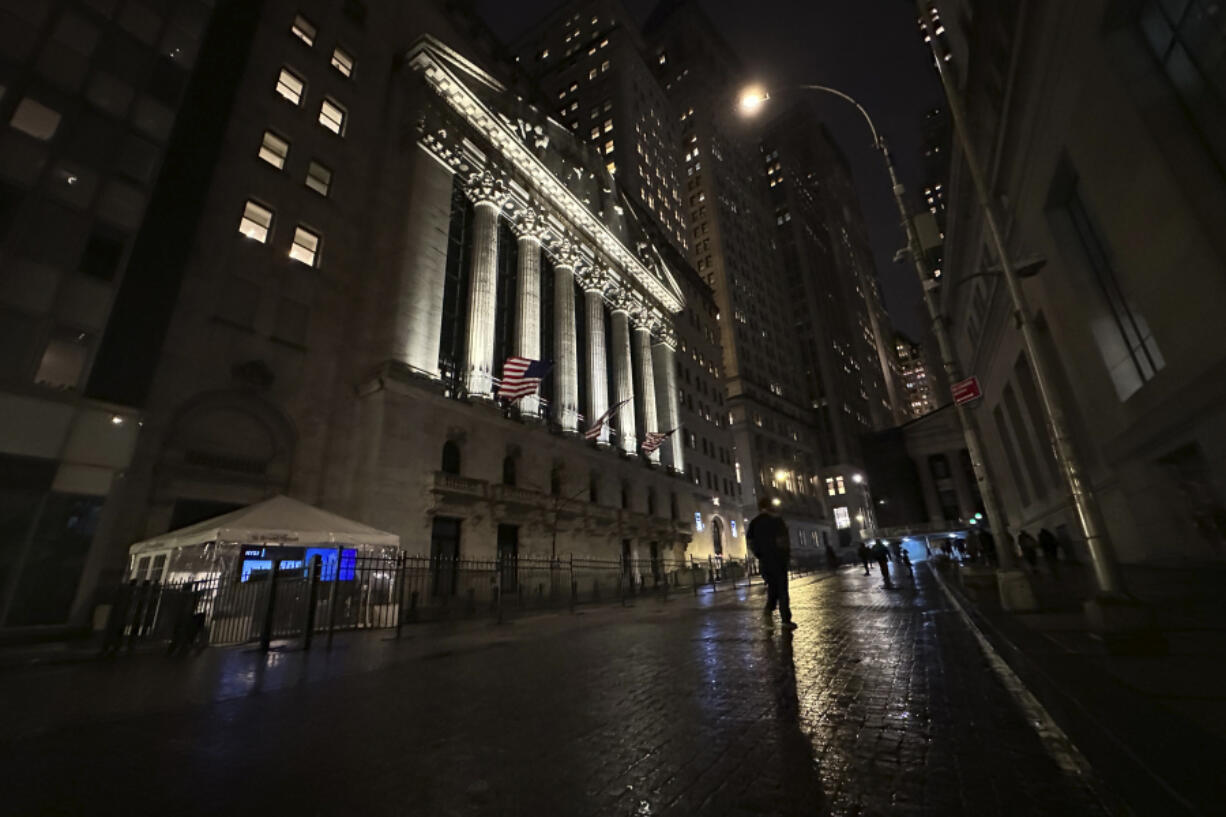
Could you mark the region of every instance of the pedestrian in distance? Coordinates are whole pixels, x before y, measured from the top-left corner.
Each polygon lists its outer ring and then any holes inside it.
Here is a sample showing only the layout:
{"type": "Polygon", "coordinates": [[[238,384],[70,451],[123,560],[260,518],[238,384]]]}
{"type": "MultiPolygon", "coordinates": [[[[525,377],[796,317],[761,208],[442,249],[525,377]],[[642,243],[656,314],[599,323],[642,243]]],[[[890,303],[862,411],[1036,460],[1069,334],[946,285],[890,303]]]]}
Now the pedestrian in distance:
{"type": "Polygon", "coordinates": [[[904,547],[902,550],[902,563],[905,568],[913,585],[915,581],[912,562],[909,555],[909,551],[904,547]]]}
{"type": "Polygon", "coordinates": [[[884,587],[891,590],[893,586],[889,573],[889,549],[879,541],[874,544],[872,550],[873,554],[878,564],[883,580],[884,587]]]}
{"type": "Polygon", "coordinates": [[[750,523],[747,533],[747,538],[750,550],[759,561],[761,573],[767,585],[767,602],[764,612],[770,621],[777,606],[784,628],[791,630],[798,626],[792,622],[788,584],[788,569],[790,561],[790,547],[788,529],[784,520],[774,512],[773,499],[764,496],[758,501],[759,513],[750,523]]]}
{"type": "Polygon", "coordinates": [[[1059,542],[1053,533],[1046,528],[1042,528],[1039,533],[1038,540],[1038,546],[1042,553],[1045,562],[1050,572],[1054,575],[1057,573],[1059,542]]]}
{"type": "Polygon", "coordinates": [[[982,553],[982,548],[980,532],[976,529],[972,529],[967,533],[966,546],[972,563],[979,563],[982,553]]]}
{"type": "Polygon", "coordinates": [[[870,563],[871,553],[869,548],[865,542],[861,541],[858,546],[857,551],[858,556],[864,568],[864,575],[866,576],[870,575],[870,563]]]}
{"type": "Polygon", "coordinates": [[[1019,534],[1017,541],[1023,557],[1032,570],[1037,568],[1038,552],[1038,543],[1032,535],[1023,530],[1019,534]]]}

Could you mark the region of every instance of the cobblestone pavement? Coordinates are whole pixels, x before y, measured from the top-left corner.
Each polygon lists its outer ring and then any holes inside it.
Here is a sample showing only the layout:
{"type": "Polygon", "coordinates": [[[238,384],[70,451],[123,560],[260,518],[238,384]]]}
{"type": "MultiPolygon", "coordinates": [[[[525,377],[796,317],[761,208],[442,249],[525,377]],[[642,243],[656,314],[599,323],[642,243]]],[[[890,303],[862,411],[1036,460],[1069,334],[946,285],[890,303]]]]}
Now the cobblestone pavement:
{"type": "Polygon", "coordinates": [[[1093,815],[1103,813],[1086,788],[1059,770],[979,652],[975,641],[921,568],[919,586],[887,591],[855,569],[793,581],[792,599],[799,630],[790,635],[763,620],[761,587],[668,601],[641,600],[635,608],[519,621],[489,635],[375,645],[387,655],[374,659],[355,650],[274,653],[268,659],[249,651],[213,651],[197,661],[222,661],[219,675],[199,663],[140,659],[128,666],[95,664],[24,671],[0,676],[0,697],[17,726],[0,737],[0,765],[7,779],[0,814],[514,815],[1093,815]],[[214,693],[176,696],[174,690],[203,688],[214,693]],[[24,694],[27,718],[16,717],[24,694]]]}

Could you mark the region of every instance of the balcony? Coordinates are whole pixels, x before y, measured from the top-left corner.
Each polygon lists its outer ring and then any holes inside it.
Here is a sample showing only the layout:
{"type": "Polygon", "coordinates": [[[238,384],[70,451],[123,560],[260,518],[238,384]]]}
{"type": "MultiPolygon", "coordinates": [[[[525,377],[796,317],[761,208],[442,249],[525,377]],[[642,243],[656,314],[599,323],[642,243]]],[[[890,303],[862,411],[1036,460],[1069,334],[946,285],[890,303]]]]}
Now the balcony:
{"type": "Polygon", "coordinates": [[[485,481],[442,472],[434,472],[431,491],[446,499],[464,501],[482,500],[486,497],[488,485],[485,481]]]}
{"type": "Polygon", "coordinates": [[[547,506],[548,497],[541,492],[525,488],[503,484],[494,484],[489,486],[491,500],[504,505],[522,508],[542,508],[547,506]]]}

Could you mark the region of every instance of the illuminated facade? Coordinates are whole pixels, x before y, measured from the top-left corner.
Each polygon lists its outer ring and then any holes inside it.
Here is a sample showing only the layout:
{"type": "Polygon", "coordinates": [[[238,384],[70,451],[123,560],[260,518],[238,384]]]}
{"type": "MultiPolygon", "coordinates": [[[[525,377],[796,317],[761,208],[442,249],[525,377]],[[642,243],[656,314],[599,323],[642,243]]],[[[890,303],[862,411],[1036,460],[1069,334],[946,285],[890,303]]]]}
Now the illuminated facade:
{"type": "Polygon", "coordinates": [[[922,348],[903,333],[895,333],[895,351],[905,393],[904,398],[909,416],[914,419],[923,416],[937,409],[932,380],[929,375],[922,348]]]}

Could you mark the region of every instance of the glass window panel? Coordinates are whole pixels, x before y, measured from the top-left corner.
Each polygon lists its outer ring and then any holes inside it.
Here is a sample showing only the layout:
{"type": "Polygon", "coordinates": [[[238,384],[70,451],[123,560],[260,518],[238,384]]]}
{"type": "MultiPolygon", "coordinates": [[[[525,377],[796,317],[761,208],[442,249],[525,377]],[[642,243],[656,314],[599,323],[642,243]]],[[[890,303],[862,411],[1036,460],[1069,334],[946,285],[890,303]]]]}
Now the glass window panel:
{"type": "Polygon", "coordinates": [[[276,90],[282,97],[296,105],[300,104],[305,90],[305,81],[286,68],[282,68],[280,72],[276,86],[276,90]]]}
{"type": "Polygon", "coordinates": [[[292,245],[289,254],[291,258],[312,267],[316,266],[320,240],[318,235],[299,225],[296,229],[292,245]]]}
{"type": "Polygon", "coordinates": [[[331,66],[343,75],[347,77],[351,77],[354,67],[354,58],[343,49],[338,46],[334,49],[331,60],[331,66]]]}
{"type": "Polygon", "coordinates": [[[261,243],[266,243],[273,218],[272,211],[252,201],[248,200],[245,205],[244,212],[240,223],[239,232],[245,236],[261,243]]]}
{"type": "Polygon", "coordinates": [[[297,15],[291,27],[291,32],[298,38],[308,46],[313,46],[317,32],[317,28],[301,15],[297,15]]]}
{"type": "Polygon", "coordinates": [[[329,130],[339,135],[343,134],[345,122],[346,114],[345,110],[338,104],[331,100],[326,99],[322,101],[319,117],[319,123],[329,130]]]}
{"type": "Polygon", "coordinates": [[[88,334],[74,330],[62,328],[56,330],[50,338],[42,356],[36,378],[37,383],[59,389],[75,389],[80,379],[88,357],[90,338],[88,334]]]}
{"type": "Polygon", "coordinates": [[[10,123],[13,127],[43,141],[48,141],[54,136],[61,120],[61,113],[28,97],[21,100],[11,118],[10,123]]]}
{"type": "Polygon", "coordinates": [[[307,177],[305,182],[308,187],[325,197],[329,195],[332,173],[328,168],[317,162],[313,161],[309,165],[307,177]]]}
{"type": "Polygon", "coordinates": [[[288,155],[290,145],[288,141],[280,137],[271,131],[264,131],[258,157],[279,170],[284,168],[288,155]]]}

